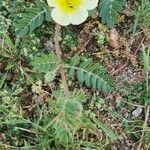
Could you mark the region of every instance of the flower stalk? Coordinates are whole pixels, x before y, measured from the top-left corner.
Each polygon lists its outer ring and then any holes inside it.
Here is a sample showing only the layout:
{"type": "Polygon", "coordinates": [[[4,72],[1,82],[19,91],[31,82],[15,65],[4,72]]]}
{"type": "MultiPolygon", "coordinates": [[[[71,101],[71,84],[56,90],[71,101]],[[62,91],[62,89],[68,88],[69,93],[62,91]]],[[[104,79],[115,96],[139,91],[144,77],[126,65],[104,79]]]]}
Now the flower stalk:
{"type": "Polygon", "coordinates": [[[67,83],[67,81],[65,73],[62,62],[62,53],[60,47],[59,38],[60,40],[61,26],[60,25],[56,23],[55,30],[55,38],[54,36],[55,44],[55,51],[58,58],[58,60],[61,64],[60,69],[59,68],[60,72],[60,73],[62,80],[63,86],[66,94],[69,95],[69,91],[67,83]]]}

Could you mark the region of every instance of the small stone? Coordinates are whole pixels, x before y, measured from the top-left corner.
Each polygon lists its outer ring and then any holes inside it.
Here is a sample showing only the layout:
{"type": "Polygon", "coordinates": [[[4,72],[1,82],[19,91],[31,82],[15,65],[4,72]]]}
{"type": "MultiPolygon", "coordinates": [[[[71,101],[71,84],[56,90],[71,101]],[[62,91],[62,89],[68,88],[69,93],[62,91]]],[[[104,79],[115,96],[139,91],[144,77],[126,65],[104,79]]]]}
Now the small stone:
{"type": "Polygon", "coordinates": [[[137,107],[132,113],[133,116],[137,118],[138,117],[139,117],[142,112],[142,108],[141,107],[137,107]]]}
{"type": "Polygon", "coordinates": [[[126,118],[130,115],[129,114],[127,111],[125,114],[125,118],[126,118]]]}
{"type": "Polygon", "coordinates": [[[7,81],[11,81],[13,78],[13,74],[12,73],[8,73],[6,77],[7,81]]]}

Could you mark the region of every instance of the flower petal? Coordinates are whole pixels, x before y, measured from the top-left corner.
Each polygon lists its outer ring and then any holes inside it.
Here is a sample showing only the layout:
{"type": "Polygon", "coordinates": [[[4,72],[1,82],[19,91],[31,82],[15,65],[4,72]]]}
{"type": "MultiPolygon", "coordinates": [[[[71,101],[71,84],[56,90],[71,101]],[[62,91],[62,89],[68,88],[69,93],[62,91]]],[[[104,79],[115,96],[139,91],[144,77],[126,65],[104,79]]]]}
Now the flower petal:
{"type": "Polygon", "coordinates": [[[70,24],[71,22],[70,15],[68,14],[62,13],[59,9],[55,8],[51,11],[51,13],[52,19],[57,23],[63,26],[66,26],[70,24]]]}
{"type": "Polygon", "coordinates": [[[55,7],[56,5],[56,0],[47,0],[48,5],[51,7],[55,7]]]}
{"type": "Polygon", "coordinates": [[[70,15],[71,19],[71,24],[76,25],[78,25],[84,22],[88,17],[88,11],[86,9],[82,8],[79,8],[81,9],[77,9],[79,10],[74,13],[70,15]]]}
{"type": "Polygon", "coordinates": [[[87,9],[87,10],[91,10],[97,7],[98,3],[98,0],[84,0],[83,5],[83,7],[87,9]]]}

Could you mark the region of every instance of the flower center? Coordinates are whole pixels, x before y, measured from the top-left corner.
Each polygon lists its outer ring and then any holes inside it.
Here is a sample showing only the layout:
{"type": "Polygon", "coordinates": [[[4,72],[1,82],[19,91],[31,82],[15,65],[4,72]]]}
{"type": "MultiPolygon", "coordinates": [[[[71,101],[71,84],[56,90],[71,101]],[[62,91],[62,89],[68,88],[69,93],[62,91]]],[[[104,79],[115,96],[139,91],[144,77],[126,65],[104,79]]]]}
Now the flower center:
{"type": "Polygon", "coordinates": [[[56,0],[56,3],[58,7],[62,12],[67,13],[72,13],[76,11],[81,5],[83,0],[56,0]]]}

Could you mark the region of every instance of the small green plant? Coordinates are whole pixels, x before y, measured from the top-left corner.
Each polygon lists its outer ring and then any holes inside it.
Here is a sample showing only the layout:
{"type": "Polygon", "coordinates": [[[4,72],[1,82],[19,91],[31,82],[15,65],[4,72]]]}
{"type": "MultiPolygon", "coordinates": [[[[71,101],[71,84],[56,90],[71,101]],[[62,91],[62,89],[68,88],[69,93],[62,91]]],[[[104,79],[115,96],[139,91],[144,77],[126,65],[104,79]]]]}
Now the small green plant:
{"type": "Polygon", "coordinates": [[[138,8],[134,13],[135,20],[134,21],[133,29],[132,32],[134,36],[136,32],[139,26],[140,29],[144,29],[142,28],[146,29],[146,26],[147,28],[150,24],[150,1],[148,0],[141,0],[141,2],[139,2],[138,8]]]}
{"type": "MultiPolygon", "coordinates": [[[[10,0],[0,0],[0,66],[0,149],[6,149],[45,150],[63,150],[74,150],[78,149],[89,150],[121,149],[125,144],[127,149],[150,149],[149,139],[150,135],[149,120],[150,89],[149,84],[150,60],[150,51],[148,47],[143,45],[142,49],[142,61],[138,62],[138,66],[133,68],[122,56],[128,49],[132,53],[142,37],[138,36],[138,41],[135,40],[135,48],[130,42],[128,37],[132,36],[127,30],[129,24],[133,23],[133,36],[136,35],[136,31],[142,30],[138,35],[148,30],[149,20],[149,0],[138,0],[134,3],[132,0],[128,0],[126,5],[126,0],[69,0],[50,0],[39,0],[33,1],[17,0],[10,2],[10,0]],[[116,31],[118,35],[119,48],[112,47],[108,37],[110,36],[109,28],[113,28],[118,24],[116,31]],[[129,80],[127,90],[122,80],[128,78],[128,70],[129,65],[133,69],[132,76],[132,80],[129,80]],[[126,11],[121,12],[125,5],[127,9],[133,6],[135,20],[126,15],[126,11]],[[140,79],[133,84],[132,81],[137,78],[134,75],[134,70],[140,74],[140,79]],[[108,55],[106,61],[101,60],[103,52],[108,55]],[[144,70],[141,69],[141,63],[143,60],[144,70]],[[128,63],[124,65],[119,67],[121,63],[128,63]],[[85,24],[79,25],[86,20],[85,24]],[[107,70],[114,76],[109,75],[107,70]],[[119,69],[120,73],[117,74],[119,69]]],[[[147,39],[143,35],[144,41],[142,41],[146,46],[147,39]]],[[[134,56],[139,60],[139,52],[134,56]]]]}
{"type": "MultiPolygon", "coordinates": [[[[124,95],[123,98],[128,100],[124,102],[129,105],[128,108],[134,112],[135,108],[136,107],[140,109],[141,109],[141,113],[144,112],[145,119],[144,120],[144,121],[138,118],[136,118],[133,122],[127,119],[122,121],[125,123],[125,129],[128,133],[133,135],[137,140],[139,143],[138,148],[136,149],[140,150],[144,141],[147,145],[148,141],[148,138],[147,138],[150,134],[148,125],[148,121],[150,109],[149,107],[150,101],[149,75],[150,69],[150,51],[148,46],[147,48],[144,44],[142,47],[142,59],[143,61],[145,81],[141,82],[137,84],[127,84],[128,89],[123,91],[122,91],[124,95]],[[137,132],[137,127],[140,131],[140,133],[137,132]],[[137,101],[141,103],[136,105],[136,104],[137,101]],[[129,128],[130,126],[130,130],[129,128]]],[[[137,111],[136,113],[138,114],[139,112],[137,111]]]]}
{"type": "Polygon", "coordinates": [[[150,94],[149,81],[150,65],[150,49],[148,46],[148,50],[143,44],[142,48],[143,60],[145,74],[146,86],[146,91],[145,95],[146,93],[145,104],[145,118],[142,128],[143,129],[142,132],[141,137],[139,141],[139,143],[138,150],[142,149],[141,148],[142,143],[144,139],[145,134],[145,130],[144,132],[145,128],[149,127],[148,126],[148,120],[150,112],[150,94]],[[147,49],[147,53],[146,51],[147,49]]]}
{"type": "Polygon", "coordinates": [[[66,30],[67,31],[63,31],[62,38],[62,42],[64,51],[68,52],[70,49],[74,48],[78,45],[79,41],[78,40],[73,33],[66,30]]]}
{"type": "Polygon", "coordinates": [[[10,59],[11,61],[15,61],[15,60],[17,56],[17,54],[16,45],[14,44],[13,43],[7,32],[0,32],[0,56],[4,58],[10,59]]]}

